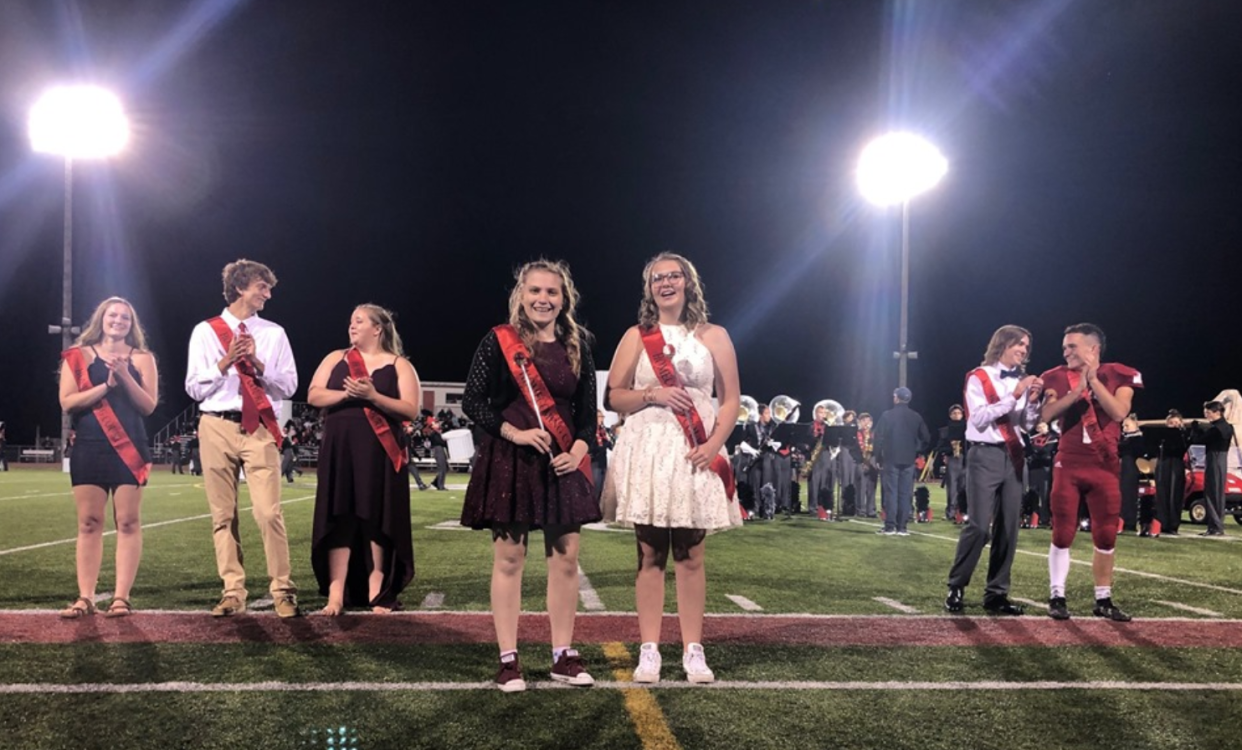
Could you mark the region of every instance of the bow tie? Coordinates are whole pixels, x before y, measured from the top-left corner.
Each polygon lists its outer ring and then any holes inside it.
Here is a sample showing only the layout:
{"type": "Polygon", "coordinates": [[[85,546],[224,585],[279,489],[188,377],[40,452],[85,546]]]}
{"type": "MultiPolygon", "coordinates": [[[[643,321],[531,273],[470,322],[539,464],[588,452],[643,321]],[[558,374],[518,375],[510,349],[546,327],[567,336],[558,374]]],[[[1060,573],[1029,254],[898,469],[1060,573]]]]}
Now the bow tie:
{"type": "Polygon", "coordinates": [[[1019,369],[1009,370],[1001,369],[999,373],[1000,378],[1004,379],[1007,378],[1016,378],[1020,377],[1021,373],[1019,369]]]}

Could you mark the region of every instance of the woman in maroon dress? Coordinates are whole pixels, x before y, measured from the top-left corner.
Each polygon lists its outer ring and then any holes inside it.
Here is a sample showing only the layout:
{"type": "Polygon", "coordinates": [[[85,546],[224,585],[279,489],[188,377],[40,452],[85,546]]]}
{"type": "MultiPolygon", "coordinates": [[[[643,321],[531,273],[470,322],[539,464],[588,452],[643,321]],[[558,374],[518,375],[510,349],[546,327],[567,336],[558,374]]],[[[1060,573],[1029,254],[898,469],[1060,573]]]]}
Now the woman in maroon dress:
{"type": "Polygon", "coordinates": [[[397,597],[414,576],[409,487],[404,467],[408,459],[401,421],[418,417],[417,399],[420,389],[418,374],[403,354],[391,311],[366,303],[354,309],[349,328],[350,349],[331,352],[320,364],[309,387],[308,403],[324,410],[323,433],[318,462],[318,484],[313,526],[312,564],[321,592],[329,600],[321,613],[338,616],[348,606],[370,606],[375,613],[387,613],[400,606],[397,597]]]}
{"type": "Polygon", "coordinates": [[[488,332],[476,351],[463,396],[463,411],[483,431],[462,512],[462,525],[491,531],[493,542],[491,601],[501,660],[496,683],[505,693],[526,689],[516,654],[523,568],[530,530],[542,529],[548,569],[547,597],[553,648],[552,679],[583,687],[594,684],[575,649],[571,648],[578,595],[579,527],[602,517],[591,486],[588,442],[595,435],[596,379],[587,333],[574,319],[577,297],[567,266],[542,259],[522,266],[510,297],[509,322],[488,332]]]}

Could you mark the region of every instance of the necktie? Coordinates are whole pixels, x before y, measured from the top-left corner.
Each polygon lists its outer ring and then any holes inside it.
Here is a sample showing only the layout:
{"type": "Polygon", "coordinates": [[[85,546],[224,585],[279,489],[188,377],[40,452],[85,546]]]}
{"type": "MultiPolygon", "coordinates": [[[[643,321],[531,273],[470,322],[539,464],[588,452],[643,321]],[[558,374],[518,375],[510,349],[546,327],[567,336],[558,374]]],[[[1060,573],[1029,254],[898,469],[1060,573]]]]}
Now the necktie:
{"type": "MultiPolygon", "coordinates": [[[[257,404],[251,399],[247,398],[244,392],[244,388],[239,387],[242,397],[242,428],[248,434],[254,434],[260,426],[261,421],[257,404]]],[[[253,377],[253,370],[248,360],[240,360],[236,363],[240,378],[253,377]]],[[[239,335],[248,335],[248,329],[244,322],[240,322],[238,327],[239,335]]]]}

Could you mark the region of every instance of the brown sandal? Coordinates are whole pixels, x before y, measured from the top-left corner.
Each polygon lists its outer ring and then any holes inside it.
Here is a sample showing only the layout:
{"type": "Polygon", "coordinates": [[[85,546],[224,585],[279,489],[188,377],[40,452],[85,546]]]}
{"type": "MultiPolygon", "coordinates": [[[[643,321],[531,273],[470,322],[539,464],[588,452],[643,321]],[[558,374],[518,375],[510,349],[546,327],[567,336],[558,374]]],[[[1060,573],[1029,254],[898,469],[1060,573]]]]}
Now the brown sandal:
{"type": "Polygon", "coordinates": [[[133,609],[130,603],[127,599],[117,597],[112,600],[104,614],[105,618],[117,618],[129,616],[133,614],[133,609]]]}
{"type": "Polygon", "coordinates": [[[96,608],[93,601],[85,597],[77,597],[66,609],[59,611],[59,617],[63,619],[81,619],[88,616],[93,616],[96,612],[96,608]],[[86,607],[77,607],[78,602],[84,603],[86,607]]]}

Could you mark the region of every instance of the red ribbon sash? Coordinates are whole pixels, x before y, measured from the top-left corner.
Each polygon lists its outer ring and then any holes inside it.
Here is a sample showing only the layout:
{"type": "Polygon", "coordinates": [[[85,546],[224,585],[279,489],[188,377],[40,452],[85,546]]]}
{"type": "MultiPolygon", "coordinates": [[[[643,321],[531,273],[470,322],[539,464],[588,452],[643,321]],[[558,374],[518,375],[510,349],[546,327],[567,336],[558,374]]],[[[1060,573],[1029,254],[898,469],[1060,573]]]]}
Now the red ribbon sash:
{"type": "MultiPolygon", "coordinates": [[[[407,460],[407,454],[400,446],[387,420],[378,409],[364,405],[363,410],[372,429],[384,450],[392,462],[395,470],[399,473],[403,470],[407,460]]],[[[351,378],[358,379],[370,377],[361,353],[355,348],[350,348],[344,357],[348,366],[351,378]]]]}
{"type": "MultiPolygon", "coordinates": [[[[493,329],[517,386],[530,407],[541,417],[544,428],[550,433],[563,452],[570,452],[574,441],[573,434],[556,409],[554,399],[534,364],[533,359],[515,328],[508,324],[502,324],[493,329]],[[529,378],[530,388],[526,387],[529,378]]],[[[588,452],[577,467],[593,485],[593,476],[588,452]]],[[[582,377],[594,377],[594,373],[583,373],[582,377]]]]}
{"type": "MultiPolygon", "coordinates": [[[[670,388],[682,388],[681,381],[673,365],[671,358],[665,353],[666,343],[659,326],[655,325],[641,332],[643,344],[656,376],[662,386],[670,388]]],[[[696,408],[692,408],[688,413],[672,412],[682,428],[688,443],[693,447],[707,442],[707,434],[701,417],[696,408]]],[[[729,501],[734,499],[735,483],[731,467],[724,457],[718,454],[711,461],[710,469],[722,480],[729,501]]]]}
{"type": "MultiPolygon", "coordinates": [[[[235,362],[234,366],[238,373],[241,386],[240,391],[243,403],[243,421],[246,421],[247,412],[257,412],[258,418],[273,437],[278,448],[282,446],[283,436],[272,406],[264,391],[256,379],[256,371],[250,362],[244,359],[235,362]]],[[[226,353],[232,344],[233,335],[228,325],[221,317],[217,316],[207,321],[216,334],[226,353]]],[[[248,427],[243,425],[249,434],[254,431],[248,427]]]]}
{"type": "MultiPolygon", "coordinates": [[[[144,485],[148,480],[151,464],[144,461],[105,396],[91,408],[110,444],[134,476],[139,485],[144,485]]],[[[67,363],[80,391],[85,391],[95,387],[90,380],[83,354],[78,346],[62,352],[62,359],[67,363]]]]}
{"type": "MultiPolygon", "coordinates": [[[[1095,451],[1107,468],[1119,465],[1119,456],[1109,450],[1109,446],[1105,444],[1105,440],[1094,407],[1093,392],[1088,384],[1084,389],[1080,397],[1087,404],[1082,416],[1082,423],[1095,451]]],[[[1066,370],[1067,381],[1071,391],[1076,388],[1081,376],[1077,371],[1066,370]]]]}
{"type": "MultiPolygon", "coordinates": [[[[1002,435],[1008,452],[1017,475],[1021,480],[1025,464],[1025,458],[1023,446],[1011,422],[1010,414],[1005,414],[997,419],[995,423],[1002,435]]],[[[1000,399],[988,373],[982,368],[978,368],[969,376],[976,378],[980,383],[985,396],[989,404],[997,404],[1000,399]]]]}

